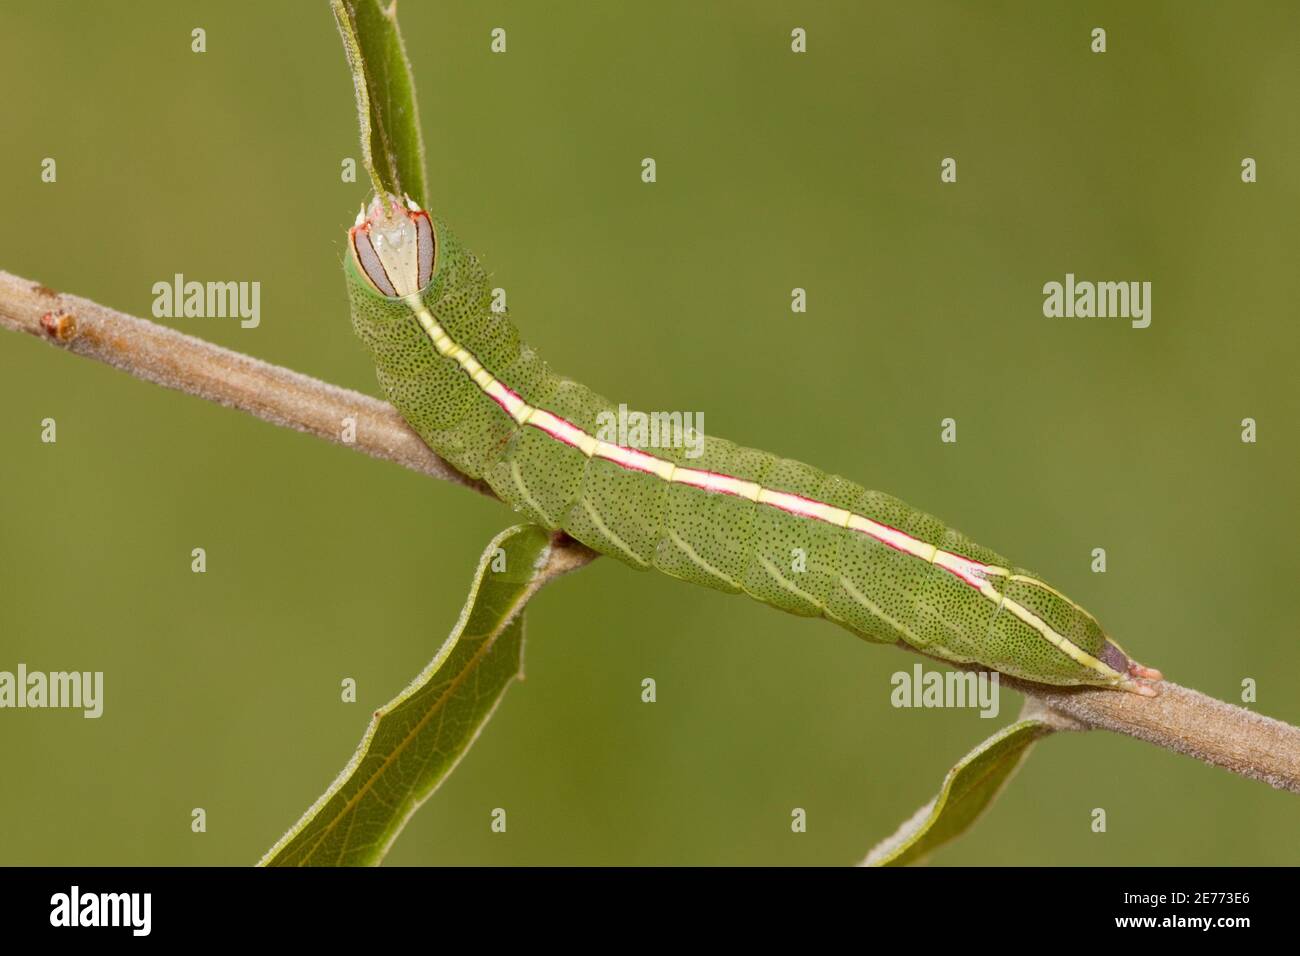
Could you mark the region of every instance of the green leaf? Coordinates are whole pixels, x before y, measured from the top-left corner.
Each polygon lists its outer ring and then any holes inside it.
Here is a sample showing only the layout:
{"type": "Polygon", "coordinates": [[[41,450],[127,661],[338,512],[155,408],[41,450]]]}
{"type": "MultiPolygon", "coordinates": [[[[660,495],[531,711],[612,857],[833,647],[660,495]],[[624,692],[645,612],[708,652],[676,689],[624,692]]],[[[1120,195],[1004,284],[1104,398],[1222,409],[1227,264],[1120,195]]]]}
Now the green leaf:
{"type": "Polygon", "coordinates": [[[482,555],[467,601],[452,633],[426,668],[401,694],[375,714],[353,758],[333,784],[262,860],[260,865],[373,865],[380,862],[410,816],[452,771],[497,706],[510,682],[521,673],[523,644],[523,606],[545,581],[588,560],[585,549],[566,559],[546,531],[532,524],[510,528],[494,538],[482,555]]]}
{"type": "Polygon", "coordinates": [[[866,866],[901,866],[916,862],[967,830],[991,804],[1018,766],[1031,744],[1054,730],[1047,723],[1029,718],[1008,726],[981,743],[958,762],[948,773],[937,796],[918,811],[893,834],[874,847],[862,864],[866,866]]]}
{"type": "Polygon", "coordinates": [[[377,194],[384,191],[400,196],[407,194],[424,208],[429,208],[425,170],[425,154],[412,75],[396,19],[396,3],[383,10],[377,0],[332,0],[332,8],[342,37],[355,88],[360,125],[363,159],[377,194]]]}

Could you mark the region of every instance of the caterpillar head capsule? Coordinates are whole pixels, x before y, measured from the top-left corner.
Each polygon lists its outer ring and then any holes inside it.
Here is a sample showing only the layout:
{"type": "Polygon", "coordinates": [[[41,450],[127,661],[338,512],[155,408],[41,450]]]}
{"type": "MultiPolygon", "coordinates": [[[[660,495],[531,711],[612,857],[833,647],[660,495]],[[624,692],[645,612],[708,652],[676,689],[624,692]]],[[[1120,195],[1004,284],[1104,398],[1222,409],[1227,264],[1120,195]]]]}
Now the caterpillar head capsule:
{"type": "Polygon", "coordinates": [[[368,209],[363,207],[349,233],[349,249],[358,273],[379,294],[388,298],[400,298],[419,293],[430,283],[434,274],[437,242],[430,216],[407,196],[404,203],[393,196],[375,196],[368,209]]]}

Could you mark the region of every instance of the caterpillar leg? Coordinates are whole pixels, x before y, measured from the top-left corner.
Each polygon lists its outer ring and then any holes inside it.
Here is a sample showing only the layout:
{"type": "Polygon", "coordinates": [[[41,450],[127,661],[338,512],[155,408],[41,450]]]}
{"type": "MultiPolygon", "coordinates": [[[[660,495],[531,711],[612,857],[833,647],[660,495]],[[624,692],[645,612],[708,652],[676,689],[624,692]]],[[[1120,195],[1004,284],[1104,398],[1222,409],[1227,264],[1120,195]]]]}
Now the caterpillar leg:
{"type": "Polygon", "coordinates": [[[1126,673],[1125,679],[1120,682],[1118,686],[1125,690],[1147,697],[1154,697],[1159,696],[1159,689],[1150,683],[1143,683],[1142,681],[1158,682],[1163,680],[1163,673],[1157,669],[1146,666],[1130,660],[1126,673]]]}
{"type": "Polygon", "coordinates": [[[1154,697],[1159,696],[1159,689],[1150,682],[1158,682],[1163,680],[1162,672],[1157,669],[1145,666],[1134,661],[1130,661],[1121,679],[1115,683],[1118,688],[1147,697],[1154,697]]]}
{"type": "Polygon", "coordinates": [[[1135,662],[1130,662],[1129,670],[1129,674],[1134,677],[1154,681],[1159,681],[1163,680],[1163,673],[1157,669],[1145,666],[1135,662]]]}

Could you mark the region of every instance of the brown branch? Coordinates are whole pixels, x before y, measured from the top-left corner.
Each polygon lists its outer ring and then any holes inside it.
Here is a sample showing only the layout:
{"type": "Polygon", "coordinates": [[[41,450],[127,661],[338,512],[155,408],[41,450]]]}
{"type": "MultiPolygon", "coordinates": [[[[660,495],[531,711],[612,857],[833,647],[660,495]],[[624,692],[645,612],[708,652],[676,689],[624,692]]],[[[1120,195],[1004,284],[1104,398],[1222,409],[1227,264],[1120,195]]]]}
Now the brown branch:
{"type": "Polygon", "coordinates": [[[0,326],[33,335],[70,352],[106,363],[138,378],[246,412],[271,423],[311,434],[433,477],[462,484],[492,497],[487,485],[464,476],[431,451],[387,402],[276,366],[75,296],[60,293],[0,270],[0,326]],[[355,419],[355,442],[342,441],[346,418],[355,419]]]}
{"type": "Polygon", "coordinates": [[[1125,734],[1295,793],[1300,793],[1300,728],[1224,702],[1166,680],[1159,683],[1160,696],[1152,698],[1100,688],[1050,688],[1001,676],[1000,683],[1022,692],[1054,714],[1076,722],[1076,727],[1063,726],[1042,716],[1060,729],[1103,729],[1125,734]]]}
{"type": "MultiPolygon", "coordinates": [[[[1131,736],[1291,792],[1300,793],[1300,728],[1219,700],[1167,680],[1152,684],[1161,692],[1155,698],[1101,687],[1054,687],[998,674],[999,685],[1026,695],[1027,712],[1021,717],[1034,717],[1061,731],[1107,730],[1131,736]]],[[[974,666],[960,669],[975,671],[985,670],[974,666]]]]}
{"type": "MultiPolygon", "coordinates": [[[[463,484],[490,496],[487,485],[466,478],[428,449],[391,406],[375,398],[328,384],[71,295],[57,293],[30,281],[0,271],[0,326],[34,335],[68,351],[102,361],[142,379],[247,412],[269,422],[302,431],[437,478],[463,484]],[[356,440],[346,444],[341,437],[345,418],[356,420],[356,440]]],[[[1052,688],[1000,676],[1000,682],[1033,698],[1051,714],[1044,718],[1061,729],[1106,729],[1134,737],[1300,794],[1300,729],[1208,697],[1166,681],[1156,699],[1106,689],[1052,688]]],[[[591,559],[595,553],[575,542],[556,557],[577,566],[591,559]]]]}

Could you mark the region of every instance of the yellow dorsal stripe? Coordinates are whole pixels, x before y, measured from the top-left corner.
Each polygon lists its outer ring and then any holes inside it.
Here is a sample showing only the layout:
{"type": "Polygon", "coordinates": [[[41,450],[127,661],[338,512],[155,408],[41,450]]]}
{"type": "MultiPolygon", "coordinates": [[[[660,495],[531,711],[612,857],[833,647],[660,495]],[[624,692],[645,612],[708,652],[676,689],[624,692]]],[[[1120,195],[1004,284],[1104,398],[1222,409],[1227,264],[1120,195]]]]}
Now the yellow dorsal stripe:
{"type": "MultiPolygon", "coordinates": [[[[521,425],[531,425],[578,449],[587,457],[598,457],[631,469],[653,474],[666,481],[733,495],[785,511],[867,534],[880,542],[949,571],[1000,607],[1006,608],[1064,654],[1088,668],[1118,680],[1123,676],[1060,634],[1040,617],[996,590],[987,580],[988,575],[1036,584],[1077,608],[1067,597],[1039,580],[951,553],[861,515],[831,505],[726,475],[683,467],[644,452],[602,441],[547,410],[533,407],[488,372],[473,354],[450,338],[416,294],[404,299],[439,354],[456,361],[475,383],[521,425]]],[[[879,615],[879,609],[844,578],[841,582],[855,599],[879,615]]],[[[812,599],[789,583],[773,566],[768,572],[803,597],[812,599]]],[[[513,477],[533,507],[543,514],[528,494],[516,469],[513,477]]],[[[594,514],[603,533],[632,554],[594,514]]],[[[911,632],[889,618],[891,624],[910,636],[911,632]]]]}

